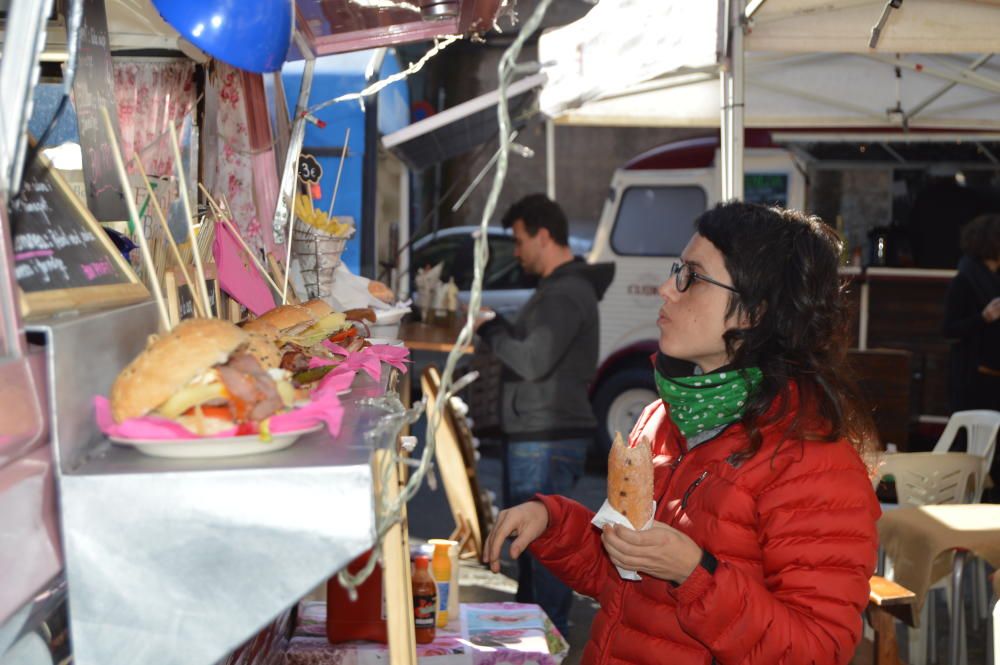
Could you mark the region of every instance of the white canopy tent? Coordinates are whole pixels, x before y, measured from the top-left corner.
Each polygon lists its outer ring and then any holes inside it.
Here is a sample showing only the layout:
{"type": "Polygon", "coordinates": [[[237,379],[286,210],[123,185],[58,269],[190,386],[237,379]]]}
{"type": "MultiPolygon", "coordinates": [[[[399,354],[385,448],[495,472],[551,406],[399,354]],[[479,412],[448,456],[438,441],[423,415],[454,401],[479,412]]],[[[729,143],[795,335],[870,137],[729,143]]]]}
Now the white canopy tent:
{"type": "Polygon", "coordinates": [[[920,128],[1000,132],[1000,56],[1000,0],[722,0],[692,3],[685,0],[602,0],[584,19],[542,35],[538,53],[549,79],[539,99],[543,111],[557,123],[626,126],[721,127],[724,198],[742,196],[742,142],[744,126],[779,128],[880,128],[897,132],[920,128]]]}

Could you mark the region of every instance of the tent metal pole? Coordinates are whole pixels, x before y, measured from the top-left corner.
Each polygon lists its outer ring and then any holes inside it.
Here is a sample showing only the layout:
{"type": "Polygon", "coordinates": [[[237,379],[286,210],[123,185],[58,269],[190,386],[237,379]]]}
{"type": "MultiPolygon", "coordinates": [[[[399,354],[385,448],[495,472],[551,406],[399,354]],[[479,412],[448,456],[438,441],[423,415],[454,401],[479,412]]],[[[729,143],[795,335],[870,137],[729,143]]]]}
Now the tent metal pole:
{"type": "Polygon", "coordinates": [[[555,201],[556,199],[556,165],[555,142],[555,124],[550,117],[545,124],[546,154],[546,193],[549,199],[555,201]]]}
{"type": "Polygon", "coordinates": [[[891,56],[884,56],[877,53],[872,53],[861,56],[869,59],[890,65],[902,67],[916,72],[945,80],[967,85],[994,93],[1000,93],[1000,82],[981,76],[972,77],[968,71],[961,70],[957,73],[945,70],[939,67],[927,65],[923,63],[911,62],[904,59],[891,56]]]}
{"type": "Polygon", "coordinates": [[[732,7],[734,0],[720,0],[721,31],[723,35],[720,57],[722,62],[719,73],[720,94],[720,160],[721,164],[720,175],[720,200],[725,201],[731,198],[730,160],[731,134],[731,101],[729,89],[729,82],[731,75],[730,48],[732,7]]]}
{"type": "Polygon", "coordinates": [[[730,118],[730,104],[728,86],[729,73],[727,65],[719,73],[720,91],[720,157],[721,167],[720,171],[721,181],[720,200],[728,200],[731,196],[730,182],[729,178],[730,174],[729,148],[731,131],[729,122],[730,118]]]}
{"type": "Polygon", "coordinates": [[[744,8],[745,0],[735,0],[731,22],[731,44],[732,78],[730,83],[731,89],[731,138],[730,155],[731,165],[730,186],[733,199],[740,200],[744,198],[745,86],[744,18],[744,8]]]}
{"type": "MultiPolygon", "coordinates": [[[[955,82],[951,82],[938,90],[920,102],[905,114],[905,119],[909,120],[918,114],[931,104],[954,88],[959,83],[955,82]]],[[[993,53],[983,55],[978,58],[965,69],[968,71],[974,71],[990,60],[993,55],[993,53]]]]}

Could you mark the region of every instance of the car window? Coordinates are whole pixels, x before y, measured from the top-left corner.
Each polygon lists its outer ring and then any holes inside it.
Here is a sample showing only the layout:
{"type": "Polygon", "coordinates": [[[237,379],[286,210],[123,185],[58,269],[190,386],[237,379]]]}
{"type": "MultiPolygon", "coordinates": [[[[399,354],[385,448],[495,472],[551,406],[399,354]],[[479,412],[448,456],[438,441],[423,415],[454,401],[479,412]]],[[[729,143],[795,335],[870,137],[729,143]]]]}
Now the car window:
{"type": "Polygon", "coordinates": [[[437,238],[415,252],[412,262],[414,270],[443,263],[442,278],[446,281],[455,268],[455,262],[458,249],[464,240],[462,236],[449,235],[437,238]]]}
{"type": "Polygon", "coordinates": [[[705,191],[700,186],[638,186],[629,188],[624,192],[611,235],[611,246],[618,255],[646,256],[679,256],[694,232],[693,221],[706,209],[707,199],[705,191]]]}

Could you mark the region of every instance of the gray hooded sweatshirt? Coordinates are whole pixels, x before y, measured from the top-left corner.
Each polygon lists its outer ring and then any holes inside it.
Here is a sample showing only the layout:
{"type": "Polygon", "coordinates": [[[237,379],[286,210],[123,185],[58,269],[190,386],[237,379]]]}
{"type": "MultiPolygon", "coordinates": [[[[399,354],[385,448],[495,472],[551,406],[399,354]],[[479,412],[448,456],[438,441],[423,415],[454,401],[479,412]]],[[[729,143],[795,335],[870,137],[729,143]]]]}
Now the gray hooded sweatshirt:
{"type": "Polygon", "coordinates": [[[480,326],[479,335],[504,367],[502,386],[502,429],[510,441],[540,441],[591,437],[597,424],[591,408],[588,392],[596,373],[599,348],[599,326],[598,303],[613,279],[615,265],[608,263],[591,265],[578,258],[559,267],[539,282],[535,292],[520,312],[513,324],[500,317],[480,326]]]}

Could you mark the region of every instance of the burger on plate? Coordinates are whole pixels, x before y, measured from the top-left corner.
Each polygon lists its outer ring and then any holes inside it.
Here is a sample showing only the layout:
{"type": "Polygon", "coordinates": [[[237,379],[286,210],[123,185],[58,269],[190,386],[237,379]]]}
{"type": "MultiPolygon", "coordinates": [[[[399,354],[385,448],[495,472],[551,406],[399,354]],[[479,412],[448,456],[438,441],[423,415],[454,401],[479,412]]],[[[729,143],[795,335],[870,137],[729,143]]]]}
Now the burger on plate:
{"type": "Polygon", "coordinates": [[[156,339],[119,374],[110,391],[110,405],[113,418],[118,423],[131,418],[153,415],[174,420],[199,435],[209,435],[236,427],[241,435],[265,430],[267,418],[293,405],[294,391],[288,373],[279,369],[266,369],[249,351],[250,335],[231,323],[217,319],[193,319],[181,322],[170,332],[156,339]]]}

